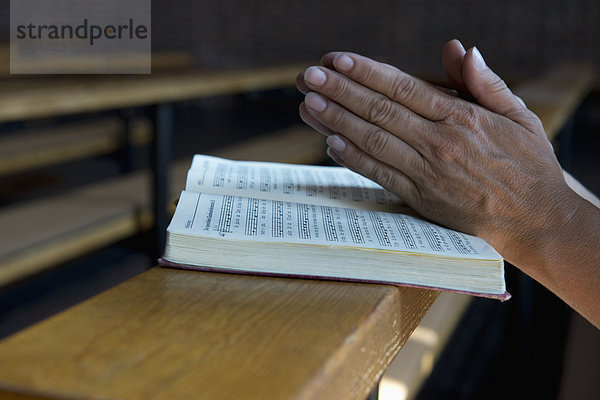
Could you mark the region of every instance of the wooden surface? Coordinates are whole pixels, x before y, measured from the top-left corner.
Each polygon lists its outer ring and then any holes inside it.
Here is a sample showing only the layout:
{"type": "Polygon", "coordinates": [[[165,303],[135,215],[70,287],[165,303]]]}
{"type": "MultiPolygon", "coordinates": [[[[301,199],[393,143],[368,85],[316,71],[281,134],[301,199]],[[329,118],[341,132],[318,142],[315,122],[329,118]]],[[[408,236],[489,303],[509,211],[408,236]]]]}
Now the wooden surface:
{"type": "MultiPolygon", "coordinates": [[[[43,62],[43,69],[41,69],[39,59],[22,56],[13,60],[13,67],[19,74],[13,74],[8,76],[16,78],[20,74],[36,74],[40,73],[47,74],[111,74],[147,72],[159,72],[163,70],[173,70],[192,67],[193,59],[192,55],[184,52],[169,52],[152,54],[150,59],[147,54],[125,54],[121,53],[115,54],[104,53],[100,54],[67,55],[61,54],[46,58],[43,62]]],[[[0,74],[10,74],[10,64],[0,63],[0,74]]]]}
{"type": "Polygon", "coordinates": [[[3,81],[0,96],[0,122],[56,116],[61,115],[141,106],[213,96],[294,86],[296,76],[304,66],[293,66],[269,67],[228,71],[167,72],[148,75],[129,75],[117,76],[113,75],[89,77],[81,76],[62,76],[49,79],[22,78],[3,81]]]}
{"type": "Polygon", "coordinates": [[[393,357],[419,322],[438,293],[434,291],[389,286],[294,279],[270,278],[185,271],[157,267],[108,291],[9,338],[0,343],[0,390],[56,398],[171,399],[364,399],[374,386],[393,357]]]}
{"type": "MultiPolygon", "coordinates": [[[[148,170],[124,175],[115,179],[94,184],[50,197],[5,207],[0,212],[0,226],[13,228],[0,230],[0,287],[136,234],[152,227],[151,199],[147,195],[152,176],[148,170]]],[[[260,136],[213,151],[213,155],[232,158],[294,163],[319,163],[325,158],[325,145],[323,137],[310,128],[303,126],[297,126],[260,136]]],[[[173,205],[185,185],[185,179],[192,159],[186,159],[172,164],[170,168],[171,197],[173,205]]]]}
{"type": "MultiPolygon", "coordinates": [[[[123,121],[117,117],[105,118],[57,125],[49,128],[24,131],[0,135],[0,175],[5,175],[30,169],[43,167],[55,163],[64,162],[114,152],[122,148],[124,141],[124,131],[125,127],[123,121]]],[[[151,143],[153,126],[147,118],[137,117],[131,120],[130,144],[136,146],[151,143]]]]}
{"type": "MultiPolygon", "coordinates": [[[[190,68],[194,62],[192,54],[184,51],[153,51],[151,55],[151,67],[153,72],[159,72],[162,70],[171,70],[185,68],[190,68]]],[[[74,63],[80,70],[87,66],[90,71],[90,61],[94,59],[89,56],[83,56],[77,57],[73,56],[68,58],[64,57],[54,59],[54,65],[57,73],[64,73],[65,67],[71,68],[74,63]]],[[[132,65],[138,65],[146,60],[144,56],[141,57],[134,54],[124,54],[123,53],[113,55],[105,54],[105,57],[112,57],[112,64],[121,68],[126,68],[132,65]]],[[[10,48],[8,43],[0,43],[0,78],[15,78],[20,76],[16,74],[10,75],[10,48]]],[[[20,72],[24,72],[27,68],[27,62],[22,60],[20,72]]]]}
{"type": "Polygon", "coordinates": [[[402,350],[394,360],[384,375],[380,384],[380,392],[381,400],[392,399],[402,399],[406,400],[415,398],[424,382],[431,373],[436,362],[450,337],[454,332],[472,300],[470,296],[454,293],[442,292],[404,346],[402,350]]]}
{"type": "Polygon", "coordinates": [[[566,64],[554,68],[537,78],[529,80],[513,88],[514,93],[521,97],[530,109],[541,119],[549,139],[554,140],[567,120],[572,116],[583,100],[592,90],[595,84],[594,68],[588,65],[566,64]]]}

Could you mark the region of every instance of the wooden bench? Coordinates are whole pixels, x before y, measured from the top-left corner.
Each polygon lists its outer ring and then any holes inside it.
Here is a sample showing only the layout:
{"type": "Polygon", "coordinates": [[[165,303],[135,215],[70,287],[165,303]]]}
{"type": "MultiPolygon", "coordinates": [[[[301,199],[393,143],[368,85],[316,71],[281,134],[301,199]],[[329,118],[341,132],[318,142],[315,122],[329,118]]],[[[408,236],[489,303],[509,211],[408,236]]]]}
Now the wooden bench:
{"type": "Polygon", "coordinates": [[[0,397],[47,399],[109,398],[116,399],[338,399],[365,399],[385,369],[437,296],[436,291],[380,285],[259,277],[154,268],[114,288],[0,342],[0,397]]]}
{"type": "Polygon", "coordinates": [[[1,82],[2,88],[0,92],[0,124],[10,122],[49,117],[113,110],[144,107],[150,113],[155,131],[153,137],[153,176],[150,195],[154,201],[154,233],[156,254],[160,253],[165,239],[167,200],[166,196],[169,189],[167,166],[173,131],[173,103],[213,96],[229,95],[256,91],[294,87],[295,79],[302,66],[294,65],[242,69],[227,71],[169,71],[146,75],[64,76],[53,76],[49,78],[23,77],[6,79],[1,82]]]}
{"type": "MultiPolygon", "coordinates": [[[[26,203],[6,207],[0,210],[0,225],[13,228],[0,230],[0,287],[10,283],[146,230],[152,226],[151,200],[147,194],[147,189],[150,185],[151,174],[147,171],[127,174],[116,179],[91,185],[62,194],[26,203]]],[[[306,127],[293,127],[283,131],[261,136],[212,152],[212,154],[234,159],[274,161],[297,163],[319,163],[325,158],[325,145],[322,136],[306,127]]],[[[171,165],[172,184],[170,194],[170,199],[176,199],[185,185],[186,172],[192,160],[184,160],[171,165]]]]}
{"type": "MultiPolygon", "coordinates": [[[[436,292],[377,285],[245,277],[161,269],[154,269],[115,288],[0,343],[0,386],[7,394],[30,395],[34,398],[110,397],[127,398],[182,396],[190,395],[214,397],[216,393],[251,398],[329,398],[333,397],[364,398],[427,308],[436,292]],[[370,288],[382,291],[375,301],[363,292],[370,288]],[[321,301],[322,296],[334,296],[333,303],[321,301]],[[125,338],[137,338],[130,343],[124,343],[125,338]],[[374,337],[367,342],[365,331],[374,337]],[[412,312],[418,317],[407,321],[412,312]],[[321,323],[332,323],[322,330],[321,323]],[[315,352],[308,344],[315,343],[315,352]]],[[[403,351],[396,362],[406,353],[403,371],[411,371],[411,377],[395,381],[408,397],[414,396],[469,302],[469,298],[444,294],[403,351]]],[[[540,115],[550,137],[552,133],[545,116],[540,115]]],[[[523,96],[533,110],[533,102],[523,96]]]]}
{"type": "MultiPolygon", "coordinates": [[[[151,55],[151,64],[152,72],[158,72],[168,70],[191,68],[194,62],[192,54],[185,51],[153,51],[151,55]]],[[[0,43],[0,78],[13,78],[18,75],[10,75],[10,48],[8,43],[0,43]]],[[[71,68],[74,63],[77,65],[81,64],[81,69],[89,65],[89,57],[83,57],[79,60],[72,58],[55,59],[53,66],[59,74],[64,71],[64,67],[71,68]]],[[[121,54],[113,56],[124,68],[135,62],[139,63],[139,59],[126,54],[121,54]]],[[[27,68],[27,63],[23,62],[21,72],[27,68]]]]}
{"type": "MultiPolygon", "coordinates": [[[[0,176],[46,166],[57,163],[70,161],[115,152],[123,147],[125,138],[125,125],[123,120],[115,116],[61,124],[47,128],[6,133],[0,136],[0,176]]],[[[129,145],[136,146],[146,145],[151,142],[153,129],[149,120],[144,117],[134,117],[130,122],[129,145]]]]}
{"type": "Polygon", "coordinates": [[[207,97],[281,88],[293,86],[298,73],[303,67],[299,65],[241,69],[226,71],[213,71],[199,70],[171,72],[167,71],[149,75],[109,75],[89,77],[83,76],[62,76],[40,79],[20,77],[2,81],[0,96],[0,123],[14,121],[126,108],[148,106],[207,97]]]}
{"type": "MultiPolygon", "coordinates": [[[[169,173],[165,173],[170,132],[172,128],[172,108],[168,103],[206,97],[280,88],[293,86],[300,66],[283,66],[229,71],[163,71],[153,75],[105,76],[17,77],[1,81],[0,102],[0,123],[118,109],[156,106],[157,110],[153,115],[155,166],[153,174],[144,174],[125,177],[120,181],[92,186],[67,195],[67,199],[85,198],[90,197],[96,199],[104,193],[119,193],[117,197],[108,200],[104,213],[124,215],[115,221],[107,216],[100,222],[106,227],[102,229],[92,229],[85,235],[76,235],[81,243],[63,239],[85,226],[93,226],[92,222],[98,220],[88,215],[100,214],[93,205],[91,209],[73,208],[81,214],[81,218],[67,223],[63,221],[63,235],[52,235],[52,230],[41,229],[39,240],[28,236],[21,242],[8,239],[0,252],[0,259],[9,260],[0,271],[0,285],[39,270],[39,264],[47,267],[97,248],[102,243],[111,243],[146,228],[146,224],[155,222],[159,226],[155,229],[158,234],[164,233],[165,216],[163,210],[167,209],[166,195],[172,185],[167,185],[169,173]],[[128,188],[135,188],[137,198],[143,197],[143,205],[133,202],[127,193],[128,188]],[[156,201],[152,216],[148,218],[145,213],[151,205],[153,196],[156,201]],[[46,251],[35,252],[41,247],[32,244],[46,243],[46,251]],[[57,241],[63,244],[56,247],[57,241]],[[69,243],[66,248],[61,245],[69,243]],[[154,193],[150,190],[154,185],[154,193]]],[[[60,206],[63,211],[73,202],[81,205],[81,200],[66,200],[60,196],[56,198],[12,207],[1,212],[0,219],[4,223],[27,225],[27,229],[35,227],[36,219],[48,218],[48,211],[60,206]],[[23,220],[9,215],[28,216],[23,220]]],[[[174,179],[182,179],[186,173],[175,173],[174,179]]],[[[306,162],[321,161],[309,158],[298,160],[306,162]]],[[[307,154],[307,150],[302,150],[300,154],[307,154]]]]}
{"type": "MultiPolygon", "coordinates": [[[[451,293],[442,293],[392,364],[381,382],[380,391],[382,400],[389,399],[411,399],[416,396],[425,380],[430,374],[446,343],[454,331],[471,302],[472,298],[463,295],[451,293]]],[[[513,91],[522,98],[530,110],[538,115],[550,140],[556,139],[562,128],[572,116],[583,100],[593,90],[595,83],[593,69],[583,65],[561,65],[536,78],[514,87],[513,91]]]]}

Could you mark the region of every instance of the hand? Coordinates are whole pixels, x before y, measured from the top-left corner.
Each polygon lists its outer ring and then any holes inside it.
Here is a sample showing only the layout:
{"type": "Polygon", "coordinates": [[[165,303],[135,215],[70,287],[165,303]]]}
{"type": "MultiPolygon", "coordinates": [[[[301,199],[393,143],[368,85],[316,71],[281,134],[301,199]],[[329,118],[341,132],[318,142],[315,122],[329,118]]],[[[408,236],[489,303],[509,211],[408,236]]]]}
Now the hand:
{"type": "Polygon", "coordinates": [[[378,182],[401,197],[422,215],[452,228],[483,237],[510,262],[546,286],[600,329],[600,249],[600,210],[569,188],[538,118],[528,110],[522,100],[512,94],[501,79],[489,69],[475,47],[466,51],[458,41],[451,41],[443,49],[443,63],[451,83],[459,94],[475,102],[465,101],[447,90],[441,90],[392,67],[352,53],[329,53],[322,58],[322,66],[309,68],[297,77],[298,88],[307,95],[300,107],[300,113],[305,122],[327,136],[328,152],[334,160],[378,182]]]}
{"type": "Polygon", "coordinates": [[[298,78],[298,88],[307,95],[299,110],[303,120],[328,137],[329,155],[337,162],[376,181],[396,194],[423,216],[452,228],[483,237],[509,260],[515,242],[543,229],[554,210],[562,206],[572,193],[564,181],[562,172],[540,122],[487,66],[476,48],[465,52],[458,41],[447,43],[444,50],[443,61],[451,81],[459,92],[470,94],[480,105],[466,101],[392,67],[352,53],[329,53],[322,58],[323,66],[307,68],[298,78]]]}

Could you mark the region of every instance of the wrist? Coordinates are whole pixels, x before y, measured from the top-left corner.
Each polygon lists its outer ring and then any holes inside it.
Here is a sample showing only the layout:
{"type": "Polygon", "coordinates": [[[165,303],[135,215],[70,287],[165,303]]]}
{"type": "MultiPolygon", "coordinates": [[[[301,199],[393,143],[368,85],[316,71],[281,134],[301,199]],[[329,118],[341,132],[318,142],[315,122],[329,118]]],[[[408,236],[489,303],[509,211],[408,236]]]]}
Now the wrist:
{"type": "Polygon", "coordinates": [[[555,191],[550,201],[540,200],[534,210],[530,211],[522,220],[518,227],[513,227],[511,232],[499,236],[498,250],[506,260],[554,291],[569,279],[569,261],[584,258],[599,242],[600,213],[598,209],[565,185],[560,191],[555,191]]]}
{"type": "Polygon", "coordinates": [[[516,212],[501,214],[493,226],[494,230],[488,236],[489,243],[509,262],[530,275],[538,275],[555,257],[555,253],[565,245],[564,236],[569,234],[577,224],[577,220],[580,216],[585,200],[565,185],[554,186],[552,191],[541,192],[545,194],[535,197],[535,201],[529,201],[516,212]]]}

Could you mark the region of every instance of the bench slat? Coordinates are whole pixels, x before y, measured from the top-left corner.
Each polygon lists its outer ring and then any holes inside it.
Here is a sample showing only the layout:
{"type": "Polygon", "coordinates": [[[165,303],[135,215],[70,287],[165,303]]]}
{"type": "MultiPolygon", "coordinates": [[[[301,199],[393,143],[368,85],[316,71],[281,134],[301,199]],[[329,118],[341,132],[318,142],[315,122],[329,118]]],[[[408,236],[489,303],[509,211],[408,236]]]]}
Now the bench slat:
{"type": "Polygon", "coordinates": [[[204,71],[159,73],[150,75],[106,76],[85,78],[77,77],[62,77],[50,80],[20,79],[3,80],[0,95],[0,123],[12,121],[124,108],[145,106],[207,97],[281,88],[294,86],[296,76],[303,66],[293,65],[291,66],[268,67],[228,71],[204,71]]]}
{"type": "MultiPolygon", "coordinates": [[[[123,146],[124,124],[121,119],[116,117],[70,123],[43,129],[11,133],[7,135],[0,135],[0,175],[6,175],[30,169],[42,167],[56,163],[70,161],[115,152],[123,146]]],[[[136,146],[146,145],[150,143],[152,138],[152,125],[148,119],[140,117],[132,118],[130,137],[131,145],[136,146]]]]}
{"type": "MultiPolygon", "coordinates": [[[[150,196],[146,195],[150,187],[151,174],[147,171],[128,174],[109,181],[93,184],[83,188],[47,198],[3,208],[0,214],[0,225],[13,228],[0,230],[0,287],[7,284],[136,234],[149,228],[152,224],[150,196]]],[[[268,161],[299,163],[319,163],[325,158],[325,146],[323,137],[308,127],[293,127],[286,130],[257,137],[214,152],[213,155],[268,161]]],[[[185,178],[192,161],[188,159],[171,164],[171,198],[176,199],[185,186],[185,178]]]]}

